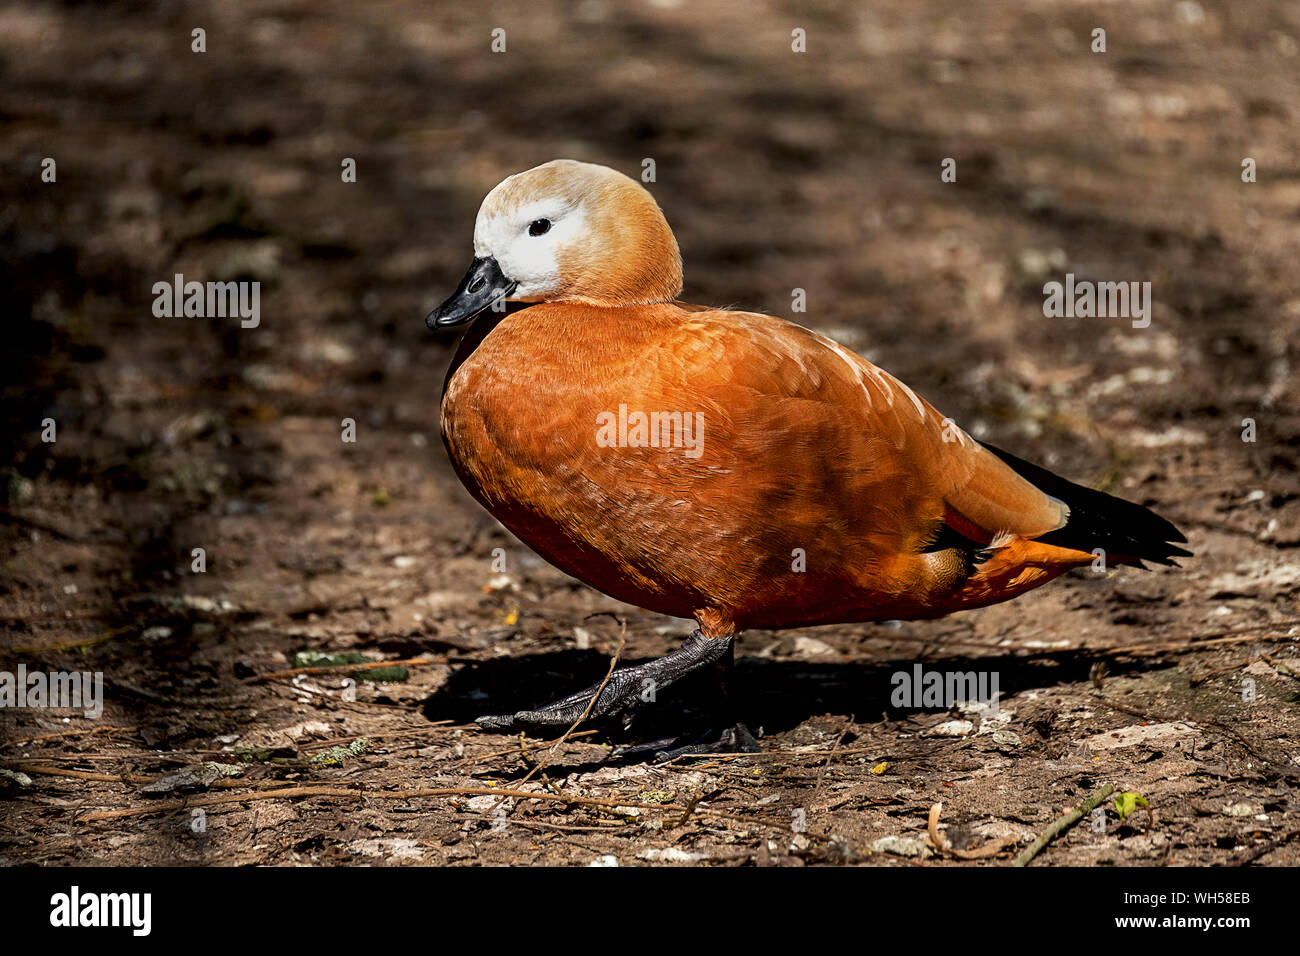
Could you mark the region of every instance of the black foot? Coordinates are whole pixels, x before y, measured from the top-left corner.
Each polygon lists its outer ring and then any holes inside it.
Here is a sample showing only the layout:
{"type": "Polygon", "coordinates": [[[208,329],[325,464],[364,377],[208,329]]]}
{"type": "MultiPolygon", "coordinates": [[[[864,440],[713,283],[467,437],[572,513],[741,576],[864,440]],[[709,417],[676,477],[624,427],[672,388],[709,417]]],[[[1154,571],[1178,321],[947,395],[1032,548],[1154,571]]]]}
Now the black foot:
{"type": "MultiPolygon", "coordinates": [[[[731,650],[733,637],[707,639],[696,629],[677,650],[661,658],[639,665],[615,669],[588,715],[591,719],[622,715],[626,725],[635,710],[655,700],[658,693],[693,670],[718,660],[731,650]]],[[[597,684],[538,709],[503,715],[485,715],[476,719],[476,723],[487,729],[511,729],[522,727],[567,726],[573,724],[586,709],[599,688],[597,684]]]]}
{"type": "Polygon", "coordinates": [[[657,740],[626,747],[615,748],[610,756],[620,758],[649,758],[656,763],[661,763],[679,756],[690,754],[736,753],[759,753],[761,749],[754,736],[743,723],[737,723],[719,732],[712,728],[693,738],[689,736],[657,740]]]}

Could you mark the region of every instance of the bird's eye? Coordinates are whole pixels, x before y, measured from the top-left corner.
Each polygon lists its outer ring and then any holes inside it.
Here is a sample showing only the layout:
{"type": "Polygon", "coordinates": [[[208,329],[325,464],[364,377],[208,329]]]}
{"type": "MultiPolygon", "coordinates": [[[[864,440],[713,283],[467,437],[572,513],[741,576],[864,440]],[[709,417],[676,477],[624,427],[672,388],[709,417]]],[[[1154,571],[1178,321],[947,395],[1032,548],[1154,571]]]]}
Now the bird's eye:
{"type": "Polygon", "coordinates": [[[529,235],[534,237],[542,235],[549,231],[551,225],[551,221],[547,219],[539,219],[534,221],[529,225],[528,230],[529,235]]]}

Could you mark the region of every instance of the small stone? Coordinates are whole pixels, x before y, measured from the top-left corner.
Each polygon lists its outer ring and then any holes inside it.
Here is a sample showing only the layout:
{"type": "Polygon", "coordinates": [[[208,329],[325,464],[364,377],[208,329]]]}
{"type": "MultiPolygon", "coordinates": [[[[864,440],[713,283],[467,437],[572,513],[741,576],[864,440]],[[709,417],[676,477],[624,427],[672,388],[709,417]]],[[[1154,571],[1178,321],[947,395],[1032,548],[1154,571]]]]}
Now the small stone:
{"type": "Polygon", "coordinates": [[[651,862],[678,863],[695,863],[708,859],[708,855],[704,853],[695,853],[686,851],[673,847],[661,849],[655,848],[644,850],[637,854],[637,858],[651,862]]]}
{"type": "Polygon", "coordinates": [[[970,734],[974,728],[973,722],[966,720],[951,720],[943,723],[931,729],[927,735],[932,736],[964,736],[970,734]]]}
{"type": "Polygon", "coordinates": [[[887,853],[906,857],[925,858],[931,856],[933,852],[929,846],[919,840],[897,836],[889,836],[878,839],[871,843],[869,848],[874,852],[887,853]]]}

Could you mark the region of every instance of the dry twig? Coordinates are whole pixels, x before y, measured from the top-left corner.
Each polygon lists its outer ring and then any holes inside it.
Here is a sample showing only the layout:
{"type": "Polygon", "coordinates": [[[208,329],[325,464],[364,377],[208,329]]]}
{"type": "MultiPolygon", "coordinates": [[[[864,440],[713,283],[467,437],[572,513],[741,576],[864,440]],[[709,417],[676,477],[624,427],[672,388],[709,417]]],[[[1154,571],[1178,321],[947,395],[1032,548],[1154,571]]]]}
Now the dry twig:
{"type": "Polygon", "coordinates": [[[387,661],[375,661],[362,664],[349,664],[323,665],[294,668],[246,677],[247,682],[258,682],[302,675],[316,675],[343,672],[351,673],[400,666],[409,667],[445,663],[445,659],[412,658],[403,660],[387,661]]]}
{"type": "Polygon", "coordinates": [[[1114,785],[1107,784],[1090,796],[1077,808],[1059,818],[1050,826],[1023,852],[1011,864],[1016,867],[1026,866],[1050,841],[1075,824],[1086,814],[1090,813],[1115,791],[1114,785]]]}
{"type": "Polygon", "coordinates": [[[996,840],[992,840],[977,849],[959,849],[951,846],[939,831],[938,827],[943,805],[941,801],[931,807],[928,820],[928,833],[931,844],[937,852],[944,853],[963,860],[976,860],[994,857],[1016,842],[1016,837],[1008,835],[996,840]]]}
{"type": "Polygon", "coordinates": [[[546,755],[519,783],[526,782],[546,767],[561,745],[566,742],[591,711],[610,680],[624,649],[626,641],[626,620],[615,617],[621,628],[619,642],[615,651],[611,658],[607,673],[592,696],[585,709],[567,730],[551,747],[546,755]]]}

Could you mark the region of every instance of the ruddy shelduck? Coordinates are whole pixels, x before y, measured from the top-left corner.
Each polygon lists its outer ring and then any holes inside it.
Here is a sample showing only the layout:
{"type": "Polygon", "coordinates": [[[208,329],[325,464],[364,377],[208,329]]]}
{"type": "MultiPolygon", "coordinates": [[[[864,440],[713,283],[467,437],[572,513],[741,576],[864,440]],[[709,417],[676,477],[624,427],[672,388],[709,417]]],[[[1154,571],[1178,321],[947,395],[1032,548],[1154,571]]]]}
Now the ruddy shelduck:
{"type": "MultiPolygon", "coordinates": [[[[440,427],[453,466],[470,493],[513,534],[558,568],[620,601],[699,623],[679,649],[656,661],[616,669],[590,712],[594,716],[628,715],[665,686],[705,663],[726,667],[741,630],[932,617],[1010,599],[1083,565],[1171,564],[1185,539],[1172,524],[1143,507],[1076,484],[973,439],[898,379],[828,338],[773,316],[683,304],[681,259],[674,235],[651,194],[634,180],[604,166],[558,159],[505,179],[485,197],[474,225],[474,261],[456,292],[425,319],[435,329],[473,323],[456,351],[443,388],[440,427]]],[[[597,685],[535,710],[478,719],[487,728],[568,725],[587,709],[597,685]]],[[[755,746],[747,730],[736,724],[699,749],[755,746]]]]}

